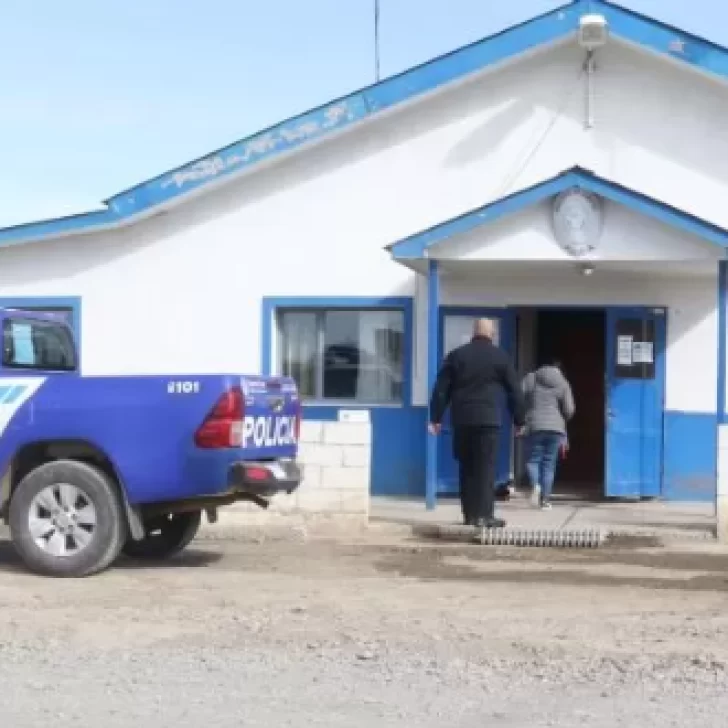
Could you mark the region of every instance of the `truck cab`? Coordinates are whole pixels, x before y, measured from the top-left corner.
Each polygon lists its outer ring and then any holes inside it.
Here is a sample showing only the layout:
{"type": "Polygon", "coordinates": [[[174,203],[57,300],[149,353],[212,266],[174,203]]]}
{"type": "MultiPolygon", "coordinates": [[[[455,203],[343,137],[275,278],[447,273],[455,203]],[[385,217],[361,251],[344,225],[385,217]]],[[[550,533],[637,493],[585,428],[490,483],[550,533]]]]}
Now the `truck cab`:
{"type": "Polygon", "coordinates": [[[9,525],[14,546],[30,570],[53,576],[85,576],[105,569],[122,553],[137,559],[165,559],[182,550],[194,539],[204,514],[214,523],[218,508],[240,501],[251,501],[264,508],[275,494],[290,494],[298,488],[303,474],[297,462],[301,407],[295,382],[291,378],[240,374],[144,376],[87,376],[80,373],[73,333],[62,316],[0,308],[3,343],[0,380],[0,515],[9,525]]]}

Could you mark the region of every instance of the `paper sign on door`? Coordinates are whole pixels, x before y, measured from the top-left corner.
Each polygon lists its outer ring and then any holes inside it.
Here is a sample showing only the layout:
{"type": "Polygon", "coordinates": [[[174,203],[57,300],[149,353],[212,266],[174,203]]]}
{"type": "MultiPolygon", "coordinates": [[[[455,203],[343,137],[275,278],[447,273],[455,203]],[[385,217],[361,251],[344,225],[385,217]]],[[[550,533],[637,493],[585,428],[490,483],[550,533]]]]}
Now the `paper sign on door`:
{"type": "Polygon", "coordinates": [[[617,337],[617,366],[625,366],[629,367],[633,365],[633,340],[632,336],[626,336],[622,335],[617,337]]]}
{"type": "Polygon", "coordinates": [[[653,342],[643,342],[634,341],[632,355],[634,364],[651,364],[654,358],[653,353],[653,342]]]}

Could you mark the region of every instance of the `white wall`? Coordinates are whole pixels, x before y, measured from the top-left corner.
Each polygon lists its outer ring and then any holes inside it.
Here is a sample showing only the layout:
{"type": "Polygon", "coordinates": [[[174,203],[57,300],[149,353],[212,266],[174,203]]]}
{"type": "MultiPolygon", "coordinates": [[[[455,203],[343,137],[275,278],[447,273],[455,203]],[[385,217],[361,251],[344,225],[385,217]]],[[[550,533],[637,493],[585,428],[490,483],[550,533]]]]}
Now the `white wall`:
{"type": "MultiPolygon", "coordinates": [[[[596,128],[588,133],[583,127],[582,53],[571,43],[410,106],[259,171],[202,198],[125,230],[0,251],[0,296],[79,295],[83,297],[83,360],[86,373],[135,373],[240,371],[259,369],[260,299],[262,295],[366,296],[413,295],[414,275],[390,261],[382,246],[553,175],[576,164],[727,226],[728,139],[723,126],[728,114],[728,89],[612,42],[598,57],[596,128]]],[[[690,406],[689,398],[671,389],[670,407],[690,406]]],[[[714,286],[697,291],[701,302],[713,295],[714,286]]],[[[703,319],[694,325],[706,333],[715,323],[703,319]]],[[[712,382],[710,357],[702,378],[712,382]]],[[[692,312],[697,304],[681,300],[683,308],[692,312]]],[[[422,366],[420,340],[415,365],[422,366]]],[[[707,393],[694,400],[707,406],[707,393]]],[[[635,293],[647,293],[635,283],[635,293]]]]}

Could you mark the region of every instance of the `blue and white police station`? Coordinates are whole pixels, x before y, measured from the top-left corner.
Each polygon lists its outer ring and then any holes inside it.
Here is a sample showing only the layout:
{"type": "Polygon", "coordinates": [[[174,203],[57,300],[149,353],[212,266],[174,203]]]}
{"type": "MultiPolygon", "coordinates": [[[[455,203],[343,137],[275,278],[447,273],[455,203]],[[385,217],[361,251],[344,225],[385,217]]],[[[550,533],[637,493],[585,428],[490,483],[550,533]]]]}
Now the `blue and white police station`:
{"type": "MultiPolygon", "coordinates": [[[[586,497],[717,502],[719,514],[728,508],[728,426],[726,392],[726,344],[728,297],[728,49],[602,0],[579,0],[322,106],[114,195],[98,211],[0,230],[0,305],[67,311],[79,337],[83,374],[259,372],[292,374],[299,383],[310,427],[341,421],[370,427],[371,447],[367,494],[420,496],[430,507],[457,487],[448,433],[437,439],[426,436],[428,392],[444,353],[469,338],[473,317],[488,316],[497,321],[499,344],[510,351],[524,374],[545,354],[559,354],[575,392],[578,413],[570,428],[571,456],[562,465],[559,489],[586,497]]],[[[521,479],[522,459],[518,441],[503,435],[499,480],[521,479]]],[[[326,438],[317,435],[315,460],[341,478],[341,462],[327,462],[326,438]]]]}

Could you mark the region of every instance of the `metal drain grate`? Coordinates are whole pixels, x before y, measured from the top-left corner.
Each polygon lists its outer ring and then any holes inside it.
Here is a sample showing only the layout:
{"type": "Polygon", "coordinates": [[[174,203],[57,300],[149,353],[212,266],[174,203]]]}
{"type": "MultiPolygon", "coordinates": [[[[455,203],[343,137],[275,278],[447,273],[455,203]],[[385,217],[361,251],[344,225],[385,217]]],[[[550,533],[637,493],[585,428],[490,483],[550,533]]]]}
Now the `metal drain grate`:
{"type": "Polygon", "coordinates": [[[501,546],[568,548],[596,548],[604,543],[606,536],[600,529],[515,529],[511,528],[495,529],[482,528],[476,532],[476,541],[482,545],[501,546]]]}

